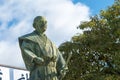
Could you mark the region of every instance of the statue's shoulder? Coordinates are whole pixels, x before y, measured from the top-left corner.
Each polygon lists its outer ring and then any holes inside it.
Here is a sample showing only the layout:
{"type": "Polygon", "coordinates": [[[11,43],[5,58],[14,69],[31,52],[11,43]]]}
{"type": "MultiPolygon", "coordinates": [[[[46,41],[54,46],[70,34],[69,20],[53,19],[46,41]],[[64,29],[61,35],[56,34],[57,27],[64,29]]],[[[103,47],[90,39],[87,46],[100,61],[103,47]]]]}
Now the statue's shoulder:
{"type": "Polygon", "coordinates": [[[19,36],[19,40],[26,40],[35,41],[35,37],[37,36],[35,32],[34,31],[31,33],[27,34],[20,37],[19,36]]]}

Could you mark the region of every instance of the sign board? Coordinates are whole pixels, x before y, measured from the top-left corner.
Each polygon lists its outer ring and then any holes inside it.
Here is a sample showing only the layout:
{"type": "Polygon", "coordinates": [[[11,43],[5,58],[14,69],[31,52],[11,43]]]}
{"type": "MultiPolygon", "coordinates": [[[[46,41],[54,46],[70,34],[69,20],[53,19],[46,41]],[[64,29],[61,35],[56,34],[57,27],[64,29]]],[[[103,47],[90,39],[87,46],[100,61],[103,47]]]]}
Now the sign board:
{"type": "Polygon", "coordinates": [[[14,79],[12,80],[29,80],[29,71],[26,71],[14,69],[13,72],[14,78],[13,76],[14,79]]]}
{"type": "Polygon", "coordinates": [[[10,75],[9,68],[3,67],[0,66],[0,80],[10,80],[10,75]]]}
{"type": "Polygon", "coordinates": [[[12,80],[29,80],[29,71],[20,70],[16,69],[13,69],[13,77],[14,79],[12,80]]]}
{"type": "Polygon", "coordinates": [[[29,71],[28,71],[24,69],[16,68],[17,67],[3,66],[4,65],[0,66],[0,80],[29,80],[29,71]]]}

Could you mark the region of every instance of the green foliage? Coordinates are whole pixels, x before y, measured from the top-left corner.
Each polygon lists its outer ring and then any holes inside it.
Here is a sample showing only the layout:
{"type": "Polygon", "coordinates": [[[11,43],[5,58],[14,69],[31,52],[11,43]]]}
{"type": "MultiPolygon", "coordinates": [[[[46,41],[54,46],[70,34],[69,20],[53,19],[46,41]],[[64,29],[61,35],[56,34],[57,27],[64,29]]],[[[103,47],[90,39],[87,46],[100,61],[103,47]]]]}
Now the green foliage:
{"type": "Polygon", "coordinates": [[[83,30],[83,34],[78,34],[80,35],[73,36],[71,41],[63,43],[60,47],[59,46],[60,51],[64,52],[65,59],[71,51],[73,54],[73,55],[71,59],[69,65],[68,63],[69,71],[67,75],[66,74],[65,80],[118,80],[120,79],[119,75],[120,77],[120,0],[116,0],[114,4],[106,10],[101,10],[100,14],[93,17],[91,17],[90,21],[82,22],[84,23],[80,24],[78,28],[83,30]]]}

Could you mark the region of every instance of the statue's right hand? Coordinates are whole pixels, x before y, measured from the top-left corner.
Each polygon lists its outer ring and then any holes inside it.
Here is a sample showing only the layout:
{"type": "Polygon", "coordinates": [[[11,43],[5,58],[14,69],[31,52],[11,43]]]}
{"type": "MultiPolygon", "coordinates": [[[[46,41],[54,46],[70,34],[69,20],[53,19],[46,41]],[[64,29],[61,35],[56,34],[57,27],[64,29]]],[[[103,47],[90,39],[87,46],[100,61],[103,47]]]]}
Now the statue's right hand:
{"type": "Polygon", "coordinates": [[[44,59],[39,57],[36,57],[32,60],[37,64],[42,65],[44,63],[44,59]]]}

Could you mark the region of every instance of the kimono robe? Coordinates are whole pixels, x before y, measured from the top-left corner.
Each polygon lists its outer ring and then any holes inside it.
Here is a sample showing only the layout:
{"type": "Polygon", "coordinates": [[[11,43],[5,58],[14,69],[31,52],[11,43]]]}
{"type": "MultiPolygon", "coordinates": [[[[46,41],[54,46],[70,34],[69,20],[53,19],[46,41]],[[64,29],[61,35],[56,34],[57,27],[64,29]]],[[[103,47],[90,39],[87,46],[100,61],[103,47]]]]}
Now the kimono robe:
{"type": "Polygon", "coordinates": [[[29,69],[30,73],[30,80],[58,80],[58,75],[59,77],[60,70],[64,69],[66,67],[62,67],[66,64],[64,59],[63,58],[61,54],[57,48],[46,36],[47,35],[43,35],[39,34],[35,31],[31,33],[23,36],[21,37],[19,37],[19,43],[22,55],[25,65],[28,71],[29,69]],[[34,59],[36,57],[43,58],[44,60],[44,64],[35,64],[34,59]]]}

